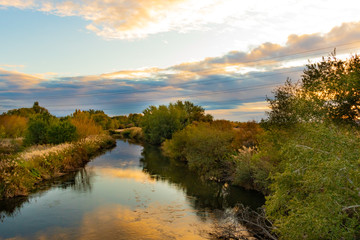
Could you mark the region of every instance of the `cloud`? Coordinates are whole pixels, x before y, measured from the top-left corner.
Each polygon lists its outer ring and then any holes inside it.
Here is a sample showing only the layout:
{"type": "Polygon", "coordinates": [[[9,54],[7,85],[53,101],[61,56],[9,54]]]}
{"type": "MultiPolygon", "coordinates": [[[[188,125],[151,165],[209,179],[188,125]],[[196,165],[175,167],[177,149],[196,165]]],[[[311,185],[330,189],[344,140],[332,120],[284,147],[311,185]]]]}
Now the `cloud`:
{"type": "Polygon", "coordinates": [[[147,174],[141,171],[139,171],[136,169],[127,169],[117,168],[119,169],[102,167],[100,168],[99,169],[100,173],[104,175],[114,177],[123,179],[127,179],[142,183],[146,182],[147,183],[153,183],[156,181],[153,179],[147,174]]]}
{"type": "Polygon", "coordinates": [[[29,74],[25,74],[20,72],[14,71],[8,71],[4,69],[0,68],[0,84],[2,84],[2,89],[7,90],[12,90],[10,89],[17,90],[21,90],[29,88],[29,87],[34,88],[34,87],[39,88],[38,84],[45,80],[38,76],[29,74]]]}
{"type": "Polygon", "coordinates": [[[255,120],[259,120],[265,115],[264,113],[269,110],[268,103],[265,101],[260,101],[256,102],[252,102],[244,103],[235,107],[236,108],[226,109],[222,109],[208,110],[207,112],[212,115],[216,118],[221,119],[221,118],[226,119],[237,121],[255,120]],[[240,116],[241,118],[238,117],[240,116]]]}
{"type": "MultiPolygon", "coordinates": [[[[210,231],[214,216],[209,217],[210,221],[201,222],[201,227],[199,221],[197,214],[188,214],[194,211],[187,208],[183,205],[176,202],[170,205],[157,203],[152,203],[145,207],[141,207],[134,209],[118,204],[110,204],[98,207],[90,211],[83,215],[80,222],[74,226],[70,227],[53,227],[37,232],[32,237],[45,240],[50,239],[74,239],[74,235],[79,240],[85,239],[87,240],[98,239],[146,239],[150,240],[161,239],[187,239],[198,240],[205,239],[200,232],[210,231]]],[[[14,239],[22,239],[17,237],[14,239]]]]}
{"type": "Polygon", "coordinates": [[[203,106],[217,118],[239,119],[246,120],[246,118],[259,120],[264,114],[264,99],[275,87],[280,85],[289,77],[295,80],[299,78],[308,59],[325,55],[332,50],[332,47],[339,46],[338,50],[345,52],[350,46],[353,50],[360,46],[360,22],[355,23],[345,23],[334,28],[326,34],[314,33],[316,34],[290,35],[284,45],[273,43],[264,43],[248,52],[240,51],[231,51],[221,56],[204,59],[200,61],[181,64],[164,68],[148,68],[119,71],[97,75],[66,77],[59,77],[54,73],[36,74],[32,75],[0,69],[0,97],[2,102],[7,101],[7,105],[3,104],[2,108],[9,109],[26,106],[36,100],[58,115],[66,115],[73,112],[75,108],[90,109],[101,109],[111,115],[116,115],[140,112],[150,105],[166,104],[180,99],[192,101],[203,106]],[[8,100],[17,100],[16,104],[8,100]]]}
{"type": "Polygon", "coordinates": [[[221,14],[218,10],[218,6],[222,4],[220,0],[209,1],[205,0],[125,0],[121,1],[115,0],[95,0],[61,1],[47,0],[41,1],[19,0],[12,1],[6,0],[0,0],[0,5],[22,8],[31,8],[39,11],[61,16],[78,16],[90,22],[86,28],[100,36],[111,39],[126,39],[143,38],[151,34],[153,34],[175,30],[185,31],[193,29],[197,29],[206,24],[214,22],[222,22],[224,18],[228,17],[226,13],[221,14]],[[205,14],[209,17],[204,18],[205,14]]]}
{"type": "Polygon", "coordinates": [[[144,38],[150,35],[172,31],[181,32],[187,32],[193,30],[200,30],[219,29],[219,31],[226,31],[251,30],[257,33],[254,29],[261,29],[261,34],[266,35],[272,34],[272,27],[284,34],[288,34],[289,30],[301,32],[327,31],[329,27],[344,21],[353,21],[358,18],[358,11],[348,6],[356,6],[357,2],[353,0],[344,0],[340,6],[337,1],[316,1],[308,0],[300,1],[276,0],[271,2],[258,0],[250,1],[226,0],[123,0],[78,0],[74,1],[56,0],[0,0],[0,7],[14,7],[22,9],[30,9],[59,16],[76,16],[84,19],[87,23],[86,29],[106,39],[135,39],[144,38]],[[316,23],[322,20],[322,24],[316,23]],[[337,18],[331,17],[335,14],[337,18]]]}
{"type": "Polygon", "coordinates": [[[28,8],[34,6],[34,0],[0,0],[0,8],[3,7],[14,7],[22,9],[28,8]]]}
{"type": "Polygon", "coordinates": [[[248,52],[240,51],[232,51],[222,56],[218,57],[207,58],[201,61],[196,62],[184,63],[174,66],[170,69],[200,73],[203,72],[209,72],[213,74],[218,70],[223,71],[230,67],[236,67],[232,70],[242,69],[245,67],[256,67],[261,69],[261,66],[266,66],[268,71],[270,67],[277,67],[284,62],[296,59],[310,59],[309,54],[326,54],[336,48],[339,50],[346,49],[350,47],[355,49],[360,47],[360,22],[351,22],[349,23],[344,23],[339,26],[334,27],[330,32],[323,34],[319,33],[298,35],[294,34],[289,35],[287,41],[284,45],[266,42],[254,48],[248,52]]]}

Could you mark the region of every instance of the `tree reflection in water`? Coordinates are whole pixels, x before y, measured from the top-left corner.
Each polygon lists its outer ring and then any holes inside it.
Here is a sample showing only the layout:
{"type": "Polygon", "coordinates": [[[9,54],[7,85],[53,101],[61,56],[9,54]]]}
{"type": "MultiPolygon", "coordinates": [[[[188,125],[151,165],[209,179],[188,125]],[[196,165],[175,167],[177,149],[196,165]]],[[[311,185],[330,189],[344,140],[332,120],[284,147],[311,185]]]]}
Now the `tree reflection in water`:
{"type": "Polygon", "coordinates": [[[143,170],[157,180],[167,181],[185,192],[192,207],[197,210],[197,214],[204,219],[208,216],[210,210],[224,210],[228,208],[234,207],[237,203],[241,203],[254,209],[255,209],[263,205],[265,200],[263,195],[254,191],[249,191],[239,187],[231,186],[213,181],[207,181],[203,180],[196,173],[189,171],[185,163],[172,160],[162,155],[160,148],[150,145],[145,145],[142,153],[142,157],[140,160],[142,164],[143,170]]]}
{"type": "Polygon", "coordinates": [[[92,168],[81,168],[79,170],[51,180],[41,182],[31,195],[12,198],[4,200],[0,200],[0,221],[3,222],[5,218],[14,217],[19,213],[24,204],[29,203],[33,199],[41,197],[46,191],[53,187],[62,189],[66,189],[70,188],[75,191],[80,192],[91,192],[92,188],[92,179],[95,174],[92,168]]]}

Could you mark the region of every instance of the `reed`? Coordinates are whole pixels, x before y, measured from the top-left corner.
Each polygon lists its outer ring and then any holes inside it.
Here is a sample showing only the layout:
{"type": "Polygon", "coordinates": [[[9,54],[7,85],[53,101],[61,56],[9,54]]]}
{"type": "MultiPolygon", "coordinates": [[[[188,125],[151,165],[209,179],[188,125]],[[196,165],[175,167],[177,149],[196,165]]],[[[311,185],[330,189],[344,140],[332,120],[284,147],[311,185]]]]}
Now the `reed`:
{"type": "Polygon", "coordinates": [[[36,188],[36,184],[41,181],[62,175],[84,166],[91,158],[99,153],[104,149],[109,148],[115,145],[115,141],[112,137],[102,134],[104,135],[99,135],[89,136],[77,142],[60,144],[53,146],[50,145],[34,146],[20,153],[14,155],[10,155],[0,161],[0,198],[8,198],[23,195],[21,196],[27,195],[36,188]]]}

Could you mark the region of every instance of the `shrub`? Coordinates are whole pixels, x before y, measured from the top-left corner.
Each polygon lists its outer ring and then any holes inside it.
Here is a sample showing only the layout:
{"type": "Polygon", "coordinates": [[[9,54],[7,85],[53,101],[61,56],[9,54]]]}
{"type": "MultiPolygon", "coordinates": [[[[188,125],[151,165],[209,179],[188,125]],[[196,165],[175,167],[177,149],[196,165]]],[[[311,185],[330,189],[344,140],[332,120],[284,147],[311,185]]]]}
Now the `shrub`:
{"type": "Polygon", "coordinates": [[[15,115],[1,115],[0,118],[0,138],[12,138],[23,137],[25,134],[27,127],[28,119],[24,117],[15,115]]]}
{"type": "Polygon", "coordinates": [[[232,145],[234,149],[241,149],[243,146],[248,147],[254,147],[258,145],[259,141],[258,137],[262,134],[263,130],[258,123],[257,123],[253,121],[249,121],[251,122],[237,123],[235,129],[234,127],[235,133],[234,139],[232,145]]]}
{"type": "Polygon", "coordinates": [[[115,145],[115,140],[107,135],[99,135],[97,136],[91,136],[72,143],[65,143],[54,146],[42,146],[32,147],[25,151],[15,155],[12,155],[0,160],[0,199],[22,195],[27,195],[31,190],[35,188],[36,183],[42,180],[57,176],[65,172],[72,171],[82,166],[93,156],[99,153],[103,149],[108,148],[115,145]]]}
{"type": "Polygon", "coordinates": [[[77,135],[76,128],[70,121],[66,120],[67,121],[62,121],[52,124],[49,128],[47,132],[48,136],[48,143],[53,144],[58,144],[66,142],[70,142],[75,140],[77,139],[77,135]]]}
{"type": "Polygon", "coordinates": [[[34,117],[30,119],[27,131],[25,138],[25,143],[26,145],[39,144],[44,144],[48,143],[48,132],[47,132],[50,125],[50,119],[51,117],[47,115],[35,115],[34,117]]]}
{"type": "Polygon", "coordinates": [[[278,172],[272,176],[271,193],[266,202],[266,209],[267,215],[274,224],[276,230],[283,239],[356,239],[360,237],[360,218],[358,213],[360,198],[359,194],[360,184],[360,168],[359,164],[360,148],[359,133],[355,129],[323,124],[304,124],[291,128],[291,135],[279,145],[278,154],[281,160],[279,164],[278,172]]]}
{"type": "Polygon", "coordinates": [[[158,107],[151,106],[143,111],[144,116],[143,116],[141,121],[144,134],[146,141],[152,144],[160,144],[167,139],[171,139],[172,135],[176,132],[182,129],[188,125],[195,121],[209,120],[210,117],[204,115],[204,109],[199,106],[197,106],[190,102],[186,101],[184,103],[181,101],[176,102],[178,103],[172,104],[170,103],[168,106],[162,105],[158,107]]]}
{"type": "Polygon", "coordinates": [[[76,128],[78,137],[80,138],[84,138],[88,136],[101,134],[103,132],[102,127],[96,124],[94,120],[90,118],[89,114],[85,112],[80,111],[76,111],[70,121],[76,128]]]}
{"type": "MultiPolygon", "coordinates": [[[[229,172],[232,172],[233,166],[231,143],[233,139],[233,130],[224,131],[216,124],[213,125],[209,123],[202,122],[200,123],[190,125],[183,130],[177,133],[175,133],[172,139],[164,143],[163,147],[165,154],[169,155],[178,159],[186,160],[190,169],[200,173],[204,178],[223,181],[230,175],[229,172]]],[[[220,126],[224,126],[221,123],[220,126]]]]}
{"type": "Polygon", "coordinates": [[[244,146],[243,148],[238,150],[239,152],[234,156],[235,164],[235,172],[233,178],[233,183],[248,189],[254,189],[261,192],[265,194],[269,192],[269,186],[270,182],[268,178],[270,173],[274,167],[266,158],[259,157],[259,155],[256,155],[256,151],[253,147],[248,148],[244,146]]]}

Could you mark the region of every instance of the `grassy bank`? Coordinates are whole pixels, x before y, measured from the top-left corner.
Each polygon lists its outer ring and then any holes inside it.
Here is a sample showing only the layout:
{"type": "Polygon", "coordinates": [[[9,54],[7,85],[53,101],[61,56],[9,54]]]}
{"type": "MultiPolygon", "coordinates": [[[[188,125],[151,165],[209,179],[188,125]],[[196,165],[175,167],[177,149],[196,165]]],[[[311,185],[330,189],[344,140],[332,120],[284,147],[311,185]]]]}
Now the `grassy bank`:
{"type": "Polygon", "coordinates": [[[141,128],[139,127],[129,127],[131,128],[119,129],[110,131],[110,134],[114,137],[127,139],[132,140],[139,143],[143,143],[145,139],[144,138],[143,132],[141,128]]]}
{"type": "Polygon", "coordinates": [[[0,161],[0,199],[29,194],[32,190],[36,188],[36,184],[41,181],[62,175],[65,173],[73,171],[81,167],[90,160],[90,158],[98,154],[101,150],[109,148],[115,145],[115,140],[111,137],[107,135],[98,135],[94,136],[90,136],[79,141],[71,143],[66,143],[53,146],[38,146],[32,147],[20,153],[8,156],[0,161]]]}

